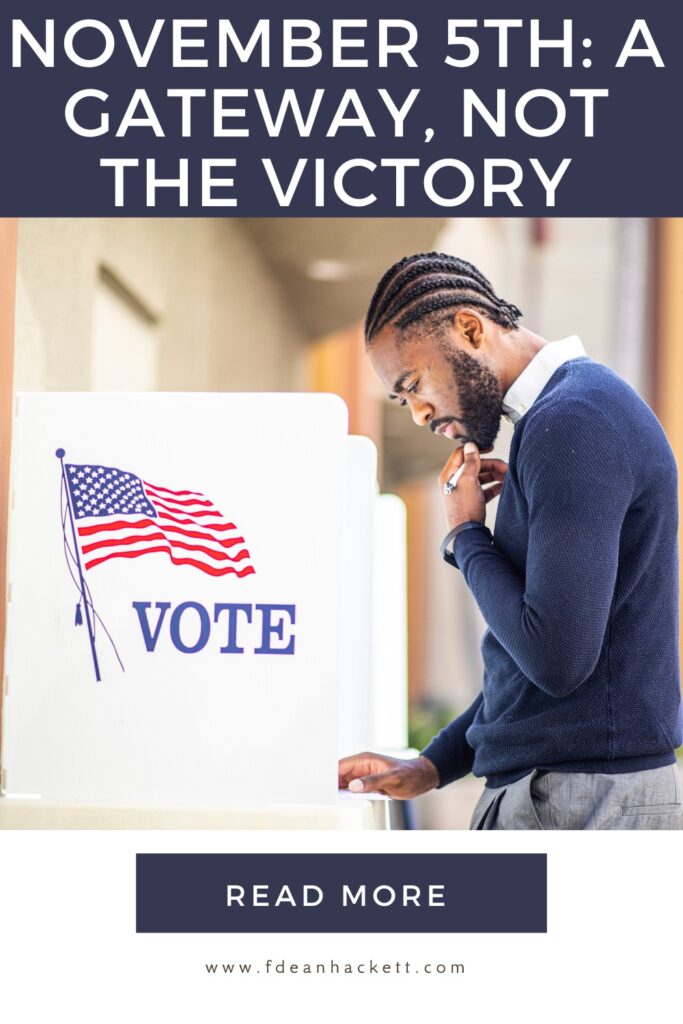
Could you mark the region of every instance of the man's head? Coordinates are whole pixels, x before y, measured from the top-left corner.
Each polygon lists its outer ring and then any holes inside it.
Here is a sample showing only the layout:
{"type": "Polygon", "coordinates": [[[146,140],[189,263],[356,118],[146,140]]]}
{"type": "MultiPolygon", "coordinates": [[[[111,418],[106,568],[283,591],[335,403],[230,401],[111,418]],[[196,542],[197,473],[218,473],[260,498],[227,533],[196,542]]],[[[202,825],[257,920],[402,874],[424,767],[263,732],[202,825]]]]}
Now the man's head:
{"type": "Polygon", "coordinates": [[[415,422],[460,442],[473,439],[482,451],[490,450],[499,429],[504,394],[502,364],[505,337],[517,329],[521,311],[495,294],[489,281],[471,263],[440,253],[427,253],[406,257],[391,267],[380,282],[371,301],[365,324],[366,344],[373,366],[394,400],[409,405],[415,422]]]}

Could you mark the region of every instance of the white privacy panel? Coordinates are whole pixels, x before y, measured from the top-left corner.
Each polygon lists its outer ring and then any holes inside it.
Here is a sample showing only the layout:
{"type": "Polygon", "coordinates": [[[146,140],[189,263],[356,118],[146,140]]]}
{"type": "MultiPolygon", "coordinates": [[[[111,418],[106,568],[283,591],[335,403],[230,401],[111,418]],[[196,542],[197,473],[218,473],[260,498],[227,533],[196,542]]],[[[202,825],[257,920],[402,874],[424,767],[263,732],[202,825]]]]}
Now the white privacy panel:
{"type": "Polygon", "coordinates": [[[344,554],[341,631],[342,639],[340,685],[339,750],[341,756],[359,752],[369,746],[371,738],[371,700],[372,668],[374,511],[377,487],[377,450],[371,440],[361,436],[350,436],[347,442],[347,482],[344,515],[344,554]]]}
{"type": "Polygon", "coordinates": [[[51,800],[166,806],[218,806],[234,803],[325,803],[335,798],[342,548],[329,540],[342,534],[347,455],[346,410],[340,399],[328,395],[156,394],[20,394],[13,439],[9,569],[10,593],[3,763],[7,794],[36,794],[51,800]]]}
{"type": "Polygon", "coordinates": [[[407,649],[407,551],[406,508],[404,503],[396,494],[377,495],[375,506],[374,592],[373,613],[373,679],[372,694],[373,746],[383,750],[391,749],[400,750],[408,746],[408,672],[407,649]]]}

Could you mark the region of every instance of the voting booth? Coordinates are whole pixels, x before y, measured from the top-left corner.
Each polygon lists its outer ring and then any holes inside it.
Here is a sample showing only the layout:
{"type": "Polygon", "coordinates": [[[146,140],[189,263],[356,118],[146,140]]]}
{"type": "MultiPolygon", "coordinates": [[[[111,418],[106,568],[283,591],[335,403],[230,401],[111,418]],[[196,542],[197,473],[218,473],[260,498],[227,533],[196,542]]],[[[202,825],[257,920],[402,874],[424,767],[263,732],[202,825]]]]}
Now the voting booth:
{"type": "Polygon", "coordinates": [[[417,751],[408,751],[408,660],[407,559],[407,512],[405,504],[398,496],[391,494],[378,494],[374,504],[374,533],[372,605],[373,634],[370,695],[372,747],[398,756],[415,755],[417,751]]]}
{"type": "Polygon", "coordinates": [[[185,827],[222,827],[217,815],[233,809],[227,824],[251,827],[381,827],[385,814],[367,799],[337,793],[337,756],[366,747],[373,739],[373,665],[376,661],[374,574],[377,570],[376,451],[368,439],[348,437],[346,406],[333,395],[245,394],[40,394],[18,395],[13,438],[1,813],[12,803],[45,824],[131,823],[139,827],[180,821],[168,813],[183,810],[185,827]]]}
{"type": "Polygon", "coordinates": [[[341,621],[339,728],[339,751],[341,755],[362,751],[370,747],[372,740],[372,702],[371,685],[374,625],[373,618],[374,551],[376,542],[374,516],[377,482],[377,453],[374,444],[366,437],[350,436],[347,445],[347,467],[344,510],[341,621]]]}

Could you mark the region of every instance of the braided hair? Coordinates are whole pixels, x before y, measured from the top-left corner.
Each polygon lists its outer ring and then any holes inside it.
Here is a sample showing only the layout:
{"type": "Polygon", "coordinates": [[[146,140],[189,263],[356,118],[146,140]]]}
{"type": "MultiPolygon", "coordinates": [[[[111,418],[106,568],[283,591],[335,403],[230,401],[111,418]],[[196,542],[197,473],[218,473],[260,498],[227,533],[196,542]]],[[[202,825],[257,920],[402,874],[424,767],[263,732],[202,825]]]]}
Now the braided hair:
{"type": "Polygon", "coordinates": [[[479,309],[490,319],[506,329],[515,329],[522,314],[516,306],[498,297],[487,279],[477,268],[467,261],[438,252],[430,252],[405,257],[393,265],[380,281],[371,300],[365,323],[366,346],[370,345],[375,336],[386,324],[391,323],[401,331],[432,314],[458,306],[469,305],[479,309]]]}

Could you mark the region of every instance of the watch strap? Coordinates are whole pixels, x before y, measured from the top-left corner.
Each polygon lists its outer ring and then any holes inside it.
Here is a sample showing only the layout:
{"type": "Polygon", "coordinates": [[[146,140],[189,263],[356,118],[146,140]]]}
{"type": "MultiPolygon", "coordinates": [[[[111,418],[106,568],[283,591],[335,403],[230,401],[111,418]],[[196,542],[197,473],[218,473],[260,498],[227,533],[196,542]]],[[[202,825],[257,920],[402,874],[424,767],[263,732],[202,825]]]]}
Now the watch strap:
{"type": "Polygon", "coordinates": [[[450,545],[454,542],[458,535],[466,530],[476,528],[482,529],[492,538],[491,532],[485,524],[479,521],[467,521],[456,526],[445,536],[440,546],[440,552],[443,559],[449,564],[459,569],[459,567],[452,550],[448,550],[450,545]]]}

